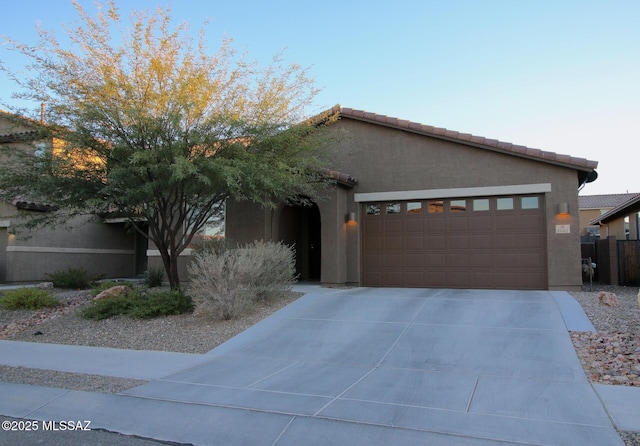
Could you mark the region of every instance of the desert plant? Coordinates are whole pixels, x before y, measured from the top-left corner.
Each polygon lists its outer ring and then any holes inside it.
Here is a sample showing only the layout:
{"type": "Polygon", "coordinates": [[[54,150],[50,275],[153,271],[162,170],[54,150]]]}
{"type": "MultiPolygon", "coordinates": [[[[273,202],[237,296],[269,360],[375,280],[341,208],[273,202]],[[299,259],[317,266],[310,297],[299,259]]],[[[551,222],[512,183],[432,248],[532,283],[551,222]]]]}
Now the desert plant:
{"type": "Polygon", "coordinates": [[[256,298],[262,300],[277,298],[290,289],[296,278],[295,269],[295,257],[293,248],[282,243],[266,243],[262,241],[257,241],[245,248],[253,251],[252,255],[255,259],[255,274],[251,276],[252,286],[256,291],[256,298]]]}
{"type": "Polygon", "coordinates": [[[256,300],[273,298],[289,290],[295,276],[293,249],[281,243],[272,243],[256,242],[244,247],[219,251],[203,251],[197,254],[188,268],[191,281],[191,292],[198,311],[211,314],[223,319],[231,319],[247,311],[256,300]]]}
{"type": "Polygon", "coordinates": [[[164,269],[160,267],[150,267],[145,271],[144,276],[144,280],[145,284],[149,287],[158,287],[162,286],[164,275],[164,269]]]}
{"type": "Polygon", "coordinates": [[[56,288],[77,289],[85,289],[91,286],[92,279],[88,271],[83,268],[78,268],[68,267],[67,269],[45,274],[45,279],[53,283],[56,288]]]}
{"type": "Polygon", "coordinates": [[[61,305],[60,301],[46,291],[44,290],[33,288],[20,288],[6,291],[0,297],[0,304],[3,308],[11,310],[28,309],[38,309],[54,307],[61,305]]]}
{"type": "Polygon", "coordinates": [[[116,316],[127,316],[140,319],[148,319],[157,317],[187,313],[193,311],[193,306],[191,297],[178,290],[149,292],[142,294],[134,289],[128,294],[108,299],[98,300],[83,310],[82,315],[85,319],[101,320],[116,316]]]}
{"type": "Polygon", "coordinates": [[[193,306],[191,297],[180,290],[165,290],[149,292],[144,295],[137,298],[133,301],[133,304],[127,314],[132,317],[142,319],[148,319],[158,317],[188,313],[193,310],[193,306]]]}
{"type": "Polygon", "coordinates": [[[101,320],[121,315],[125,315],[129,312],[132,305],[132,299],[128,294],[123,296],[116,297],[109,299],[105,299],[94,301],[92,305],[85,307],[82,312],[82,317],[86,319],[101,320]]]}
{"type": "Polygon", "coordinates": [[[193,241],[191,246],[193,251],[194,255],[197,255],[204,252],[220,252],[226,249],[226,239],[219,237],[208,237],[199,239],[193,241]]]}

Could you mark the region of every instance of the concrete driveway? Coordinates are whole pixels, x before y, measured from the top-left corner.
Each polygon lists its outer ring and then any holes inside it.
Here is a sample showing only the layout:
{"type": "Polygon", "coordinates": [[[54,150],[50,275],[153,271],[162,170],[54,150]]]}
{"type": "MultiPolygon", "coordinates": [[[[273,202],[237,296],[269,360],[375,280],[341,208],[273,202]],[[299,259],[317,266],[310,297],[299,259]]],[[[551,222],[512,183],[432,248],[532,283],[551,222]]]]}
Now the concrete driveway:
{"type": "Polygon", "coordinates": [[[118,395],[101,394],[5,384],[1,389],[13,401],[26,401],[23,408],[9,412],[0,401],[0,414],[44,420],[92,420],[92,427],[168,441],[207,445],[397,445],[401,444],[458,445],[623,445],[593,388],[588,382],[574,350],[555,294],[543,291],[512,291],[356,288],[343,291],[312,287],[307,295],[223,345],[181,367],[179,355],[171,367],[180,370],[118,395]]]}

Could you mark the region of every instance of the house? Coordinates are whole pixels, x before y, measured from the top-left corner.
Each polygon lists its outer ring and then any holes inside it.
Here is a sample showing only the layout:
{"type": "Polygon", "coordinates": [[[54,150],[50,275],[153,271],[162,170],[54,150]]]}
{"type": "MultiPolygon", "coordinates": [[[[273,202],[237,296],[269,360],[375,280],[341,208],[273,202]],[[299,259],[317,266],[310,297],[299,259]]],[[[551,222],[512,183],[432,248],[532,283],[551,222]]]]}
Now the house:
{"type": "Polygon", "coordinates": [[[580,222],[580,234],[583,241],[592,241],[600,237],[600,226],[591,224],[592,221],[597,219],[604,214],[621,205],[637,195],[636,193],[626,193],[622,194],[587,195],[579,196],[580,222]]]}
{"type": "Polygon", "coordinates": [[[597,162],[457,132],[358,110],[337,106],[327,112],[340,118],[328,127],[328,131],[339,132],[338,142],[327,150],[328,169],[336,184],[331,193],[321,197],[311,197],[315,204],[306,207],[281,205],[278,209],[270,210],[251,203],[228,201],[226,209],[226,237],[233,242],[246,243],[257,239],[280,240],[295,245],[300,280],[317,280],[328,286],[351,285],[382,287],[435,287],[505,289],[579,289],[582,283],[580,259],[578,188],[596,177],[597,162]]]}
{"type": "Polygon", "coordinates": [[[589,223],[590,226],[594,226],[599,228],[600,236],[604,238],[612,236],[619,240],[640,240],[640,227],[639,223],[640,215],[640,194],[619,194],[627,200],[620,200],[619,204],[606,212],[592,219],[589,223]]]}
{"type": "Polygon", "coordinates": [[[638,267],[640,260],[640,194],[636,194],[616,207],[590,221],[589,224],[599,228],[600,238],[594,243],[583,243],[583,248],[589,248],[597,263],[597,279],[601,282],[615,285],[636,286],[640,284],[640,271],[638,267]]]}
{"type": "MultiPolygon", "coordinates": [[[[50,228],[28,231],[19,225],[27,219],[46,213],[56,211],[44,203],[35,203],[26,198],[19,197],[11,202],[0,203],[0,282],[29,282],[43,280],[45,274],[72,267],[87,269],[93,276],[106,278],[121,277],[129,277],[143,272],[146,268],[146,239],[137,235],[127,227],[123,219],[106,219],[93,215],[86,215],[67,222],[64,227],[50,228]]],[[[1,112],[0,117],[0,144],[4,153],[21,150],[36,151],[52,146],[53,141],[39,140],[32,121],[1,112]]],[[[5,158],[1,168],[5,168],[8,162],[5,158]]]]}

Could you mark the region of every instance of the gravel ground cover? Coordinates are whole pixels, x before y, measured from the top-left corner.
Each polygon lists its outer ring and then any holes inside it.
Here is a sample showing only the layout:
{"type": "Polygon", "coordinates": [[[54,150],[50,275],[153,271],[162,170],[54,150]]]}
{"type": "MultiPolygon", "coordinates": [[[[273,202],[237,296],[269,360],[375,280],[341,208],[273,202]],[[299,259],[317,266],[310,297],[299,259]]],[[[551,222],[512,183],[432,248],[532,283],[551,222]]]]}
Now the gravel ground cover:
{"type": "MultiPolygon", "coordinates": [[[[640,386],[640,309],[638,301],[638,288],[602,285],[594,284],[593,287],[584,286],[582,291],[570,293],[580,304],[596,329],[595,333],[583,332],[571,332],[570,335],[586,374],[591,382],[614,385],[640,386]],[[601,290],[615,293],[619,305],[613,308],[599,304],[598,295],[601,290]]],[[[632,432],[619,432],[626,446],[640,446],[640,433],[632,432]]]]}
{"type": "MultiPolygon", "coordinates": [[[[240,318],[224,321],[214,321],[204,316],[190,314],[146,320],[136,320],[126,317],[117,317],[101,321],[85,320],[80,315],[81,309],[92,300],[88,291],[68,291],[54,290],[54,294],[64,302],[63,306],[47,310],[27,311],[11,311],[0,309],[0,338],[18,341],[39,342],[148,350],[158,350],[191,353],[205,353],[256,323],[299,297],[300,293],[291,293],[276,301],[260,303],[250,312],[240,318]]],[[[638,287],[618,287],[594,284],[592,288],[586,286],[580,291],[571,293],[581,305],[597,331],[593,333],[585,332],[570,332],[571,337],[586,374],[591,382],[615,385],[640,386],[640,309],[638,305],[638,287]],[[598,303],[598,294],[601,290],[615,293],[618,299],[618,307],[608,307],[598,303]]],[[[0,381],[57,387],[98,392],[115,393],[143,383],[144,381],[13,367],[0,366],[0,381]]],[[[626,446],[640,446],[640,433],[620,432],[626,446]]]]}

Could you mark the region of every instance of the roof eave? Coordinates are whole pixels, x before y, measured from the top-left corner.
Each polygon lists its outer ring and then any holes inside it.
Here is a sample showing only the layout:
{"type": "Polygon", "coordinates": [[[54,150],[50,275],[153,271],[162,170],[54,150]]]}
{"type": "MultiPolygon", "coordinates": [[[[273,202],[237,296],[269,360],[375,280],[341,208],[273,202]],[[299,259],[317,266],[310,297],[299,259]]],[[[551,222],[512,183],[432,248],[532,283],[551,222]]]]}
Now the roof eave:
{"type": "Polygon", "coordinates": [[[590,221],[588,225],[598,225],[605,224],[623,215],[627,216],[627,214],[640,211],[640,194],[636,195],[636,196],[596,218],[590,221]]]}
{"type": "Polygon", "coordinates": [[[337,105],[325,113],[333,114],[338,113],[342,117],[397,129],[404,131],[479,148],[505,154],[573,169],[584,173],[584,178],[580,182],[584,182],[589,173],[597,168],[599,162],[541,150],[497,140],[426,125],[410,121],[343,107],[337,105]]]}

